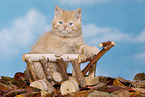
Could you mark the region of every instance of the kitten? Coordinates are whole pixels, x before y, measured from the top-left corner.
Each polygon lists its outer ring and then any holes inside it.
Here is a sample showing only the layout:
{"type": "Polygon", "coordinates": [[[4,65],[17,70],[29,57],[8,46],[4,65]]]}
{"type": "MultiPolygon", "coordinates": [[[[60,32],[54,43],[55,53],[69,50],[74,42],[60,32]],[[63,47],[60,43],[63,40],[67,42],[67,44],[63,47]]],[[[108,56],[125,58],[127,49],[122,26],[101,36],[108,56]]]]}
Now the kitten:
{"type": "MultiPolygon", "coordinates": [[[[39,39],[33,46],[31,50],[31,53],[42,53],[55,54],[56,56],[60,56],[64,54],[84,54],[88,57],[92,58],[93,56],[99,52],[99,49],[96,47],[91,47],[85,44],[83,40],[81,26],[81,10],[80,8],[74,11],[68,11],[64,10],[57,6],[55,8],[55,14],[54,18],[52,22],[52,30],[48,32],[39,39]]],[[[54,80],[58,82],[61,82],[62,78],[57,66],[56,63],[52,63],[48,62],[50,71],[54,80]],[[53,76],[54,72],[56,74],[57,72],[57,76],[55,76],[53,76]]],[[[38,62],[37,65],[35,66],[37,69],[41,69],[39,67],[40,64],[38,62]]],[[[44,75],[39,75],[40,80],[44,75]]]]}

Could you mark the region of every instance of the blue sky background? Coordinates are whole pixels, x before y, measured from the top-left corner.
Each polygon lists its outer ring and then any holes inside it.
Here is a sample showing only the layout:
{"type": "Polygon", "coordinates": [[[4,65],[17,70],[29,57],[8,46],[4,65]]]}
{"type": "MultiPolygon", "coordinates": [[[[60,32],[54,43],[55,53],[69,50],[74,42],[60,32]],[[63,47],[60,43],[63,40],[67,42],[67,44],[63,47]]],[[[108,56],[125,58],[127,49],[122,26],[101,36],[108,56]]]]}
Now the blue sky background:
{"type": "MultiPolygon", "coordinates": [[[[66,10],[74,10],[78,8],[82,8],[82,27],[84,39],[86,44],[99,47],[99,43],[105,41],[111,40],[116,42],[116,46],[114,47],[101,58],[98,62],[97,70],[96,75],[116,77],[120,76],[126,79],[132,80],[136,73],[145,72],[145,0],[86,0],[27,0],[0,0],[0,76],[8,76],[13,77],[16,72],[24,72],[26,65],[21,58],[24,53],[28,53],[30,50],[30,48],[36,41],[40,36],[51,29],[51,22],[54,16],[54,12],[55,4],[66,10]]],[[[70,65],[68,71],[70,71],[71,69],[70,65]]]]}

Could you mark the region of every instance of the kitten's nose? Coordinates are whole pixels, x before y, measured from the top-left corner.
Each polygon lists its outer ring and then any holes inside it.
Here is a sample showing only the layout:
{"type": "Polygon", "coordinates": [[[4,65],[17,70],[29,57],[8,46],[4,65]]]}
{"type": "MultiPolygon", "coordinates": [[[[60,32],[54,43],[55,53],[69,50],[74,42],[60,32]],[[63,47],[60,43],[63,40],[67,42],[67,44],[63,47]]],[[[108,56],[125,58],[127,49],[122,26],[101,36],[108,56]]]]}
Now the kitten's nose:
{"type": "Polygon", "coordinates": [[[65,30],[67,27],[67,25],[62,26],[64,27],[65,30]]]}

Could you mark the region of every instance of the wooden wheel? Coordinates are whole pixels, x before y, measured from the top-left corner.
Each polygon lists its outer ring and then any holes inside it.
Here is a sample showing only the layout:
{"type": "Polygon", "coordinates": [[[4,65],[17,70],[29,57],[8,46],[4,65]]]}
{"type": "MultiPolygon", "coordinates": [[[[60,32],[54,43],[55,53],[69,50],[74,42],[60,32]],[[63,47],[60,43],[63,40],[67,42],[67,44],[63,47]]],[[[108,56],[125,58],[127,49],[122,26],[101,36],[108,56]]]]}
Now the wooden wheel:
{"type": "Polygon", "coordinates": [[[38,80],[31,83],[30,86],[33,87],[40,89],[43,91],[45,91],[49,93],[50,93],[54,92],[54,88],[51,83],[50,83],[45,79],[41,80],[38,80]]]}
{"type": "Polygon", "coordinates": [[[31,87],[33,87],[41,89],[43,91],[47,91],[48,90],[47,85],[43,80],[37,80],[39,81],[35,81],[30,84],[31,87]]]}
{"type": "Polygon", "coordinates": [[[74,92],[78,92],[79,91],[79,87],[76,81],[72,80],[68,80],[64,82],[63,82],[60,88],[60,90],[62,95],[67,94],[74,92]]]}

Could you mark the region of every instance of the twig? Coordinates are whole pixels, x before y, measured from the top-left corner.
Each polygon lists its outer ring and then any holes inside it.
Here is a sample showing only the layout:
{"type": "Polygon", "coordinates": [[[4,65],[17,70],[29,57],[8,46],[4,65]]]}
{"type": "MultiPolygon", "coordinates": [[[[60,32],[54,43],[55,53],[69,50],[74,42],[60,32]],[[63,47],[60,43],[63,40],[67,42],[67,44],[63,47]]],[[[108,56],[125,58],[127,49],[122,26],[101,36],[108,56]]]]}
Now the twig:
{"type": "Polygon", "coordinates": [[[93,58],[87,66],[82,70],[84,76],[87,72],[88,72],[91,67],[93,67],[93,64],[97,62],[104,54],[114,46],[117,45],[113,42],[108,41],[108,42],[101,43],[100,46],[101,46],[104,48],[95,56],[93,58]],[[103,47],[103,46],[104,46],[105,47],[103,47]]]}
{"type": "Polygon", "coordinates": [[[30,97],[35,95],[39,95],[40,97],[41,93],[39,92],[32,92],[34,91],[30,92],[18,94],[20,95],[18,97],[20,96],[25,97],[30,97]]]}
{"type": "Polygon", "coordinates": [[[29,91],[32,91],[32,89],[17,89],[19,90],[14,90],[10,91],[3,96],[4,97],[13,97],[18,94],[25,93],[29,91]]]}

